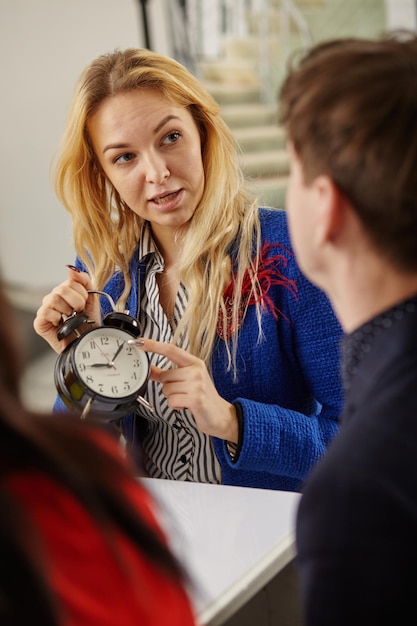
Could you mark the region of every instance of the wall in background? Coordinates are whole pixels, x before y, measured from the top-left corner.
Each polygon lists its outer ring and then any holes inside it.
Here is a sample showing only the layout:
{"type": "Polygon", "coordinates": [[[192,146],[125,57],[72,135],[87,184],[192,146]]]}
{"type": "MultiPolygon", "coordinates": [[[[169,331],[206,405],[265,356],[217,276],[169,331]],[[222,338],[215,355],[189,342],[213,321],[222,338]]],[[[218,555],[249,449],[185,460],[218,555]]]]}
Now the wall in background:
{"type": "Polygon", "coordinates": [[[385,0],[387,13],[387,24],[389,29],[406,28],[416,29],[417,25],[417,0],[385,0]]]}
{"type": "MultiPolygon", "coordinates": [[[[17,288],[44,294],[66,277],[65,264],[72,262],[74,256],[70,219],[52,192],[49,173],[51,161],[62,134],[71,97],[77,78],[86,64],[97,55],[117,47],[140,46],[145,44],[141,19],[140,0],[0,0],[0,68],[2,77],[0,128],[1,146],[0,157],[1,189],[0,220],[0,269],[6,281],[17,288]]],[[[387,17],[388,26],[407,25],[416,28],[416,0],[322,0],[317,9],[317,20],[310,19],[317,40],[324,25],[336,36],[344,34],[356,17],[367,35],[370,27],[379,33],[387,17]]],[[[164,0],[147,0],[152,48],[159,52],[170,55],[170,43],[163,10],[164,0]]],[[[208,9],[214,0],[204,0],[208,9]]],[[[208,14],[207,25],[210,31],[210,18],[208,14]]]]}
{"type": "MultiPolygon", "coordinates": [[[[5,280],[12,285],[45,293],[66,278],[65,264],[73,261],[72,233],[69,217],[52,192],[50,181],[50,165],[63,131],[72,93],[79,75],[86,64],[100,54],[117,48],[145,45],[139,0],[0,0],[0,69],[1,81],[0,134],[1,140],[0,163],[1,188],[0,223],[0,268],[5,280]]],[[[151,21],[154,26],[151,39],[158,39],[158,46],[152,46],[160,52],[167,53],[163,19],[157,0],[148,2],[151,21]]]]}

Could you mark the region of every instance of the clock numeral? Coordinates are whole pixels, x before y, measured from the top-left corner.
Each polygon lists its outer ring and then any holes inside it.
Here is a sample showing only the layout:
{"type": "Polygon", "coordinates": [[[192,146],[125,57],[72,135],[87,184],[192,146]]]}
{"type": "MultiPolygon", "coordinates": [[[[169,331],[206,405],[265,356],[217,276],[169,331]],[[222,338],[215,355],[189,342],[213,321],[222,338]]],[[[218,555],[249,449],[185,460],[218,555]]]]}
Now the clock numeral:
{"type": "Polygon", "coordinates": [[[126,352],[130,357],[133,353],[133,346],[129,345],[126,348],[126,352]]]}
{"type": "Polygon", "coordinates": [[[82,372],[86,371],[86,369],[87,369],[85,364],[83,363],[79,363],[78,366],[79,371],[82,372]]]}
{"type": "Polygon", "coordinates": [[[111,388],[111,392],[115,395],[119,394],[118,393],[118,387],[115,385],[114,384],[111,388]]]}
{"type": "Polygon", "coordinates": [[[131,386],[128,381],[124,381],[123,386],[123,390],[125,391],[129,391],[131,388],[131,386]]]}
{"type": "Polygon", "coordinates": [[[102,336],[100,339],[100,341],[101,345],[105,346],[109,345],[109,337],[107,336],[102,336]]]}
{"type": "Polygon", "coordinates": [[[99,383],[98,386],[98,392],[102,394],[104,393],[104,385],[101,383],[99,383]]]}
{"type": "Polygon", "coordinates": [[[91,375],[87,375],[86,378],[86,382],[90,384],[93,384],[94,380],[94,379],[91,375]]]}
{"type": "Polygon", "coordinates": [[[83,350],[81,354],[83,360],[87,360],[91,358],[91,353],[87,350],[83,350]]]}
{"type": "Polygon", "coordinates": [[[133,363],[133,367],[135,368],[139,368],[140,366],[140,360],[138,359],[134,359],[133,363]]]}

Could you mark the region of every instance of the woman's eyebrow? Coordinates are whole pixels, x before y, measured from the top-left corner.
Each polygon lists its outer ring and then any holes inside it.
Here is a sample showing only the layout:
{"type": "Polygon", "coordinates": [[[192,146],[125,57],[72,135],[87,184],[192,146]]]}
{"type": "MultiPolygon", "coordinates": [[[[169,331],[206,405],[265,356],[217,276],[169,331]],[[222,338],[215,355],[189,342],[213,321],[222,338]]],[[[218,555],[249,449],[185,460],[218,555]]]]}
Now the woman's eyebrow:
{"type": "Polygon", "coordinates": [[[180,118],[177,116],[170,114],[172,115],[168,115],[157,125],[153,131],[154,135],[155,134],[169,121],[173,119],[179,120],[180,122],[180,118]]]}
{"type": "MultiPolygon", "coordinates": [[[[163,127],[166,123],[172,120],[176,120],[181,121],[180,117],[173,115],[168,115],[162,119],[160,123],[157,125],[153,131],[153,134],[157,134],[163,127]]],[[[104,147],[102,152],[103,154],[107,151],[113,149],[125,149],[129,147],[129,144],[123,143],[118,143],[116,144],[109,144],[104,147]]]]}

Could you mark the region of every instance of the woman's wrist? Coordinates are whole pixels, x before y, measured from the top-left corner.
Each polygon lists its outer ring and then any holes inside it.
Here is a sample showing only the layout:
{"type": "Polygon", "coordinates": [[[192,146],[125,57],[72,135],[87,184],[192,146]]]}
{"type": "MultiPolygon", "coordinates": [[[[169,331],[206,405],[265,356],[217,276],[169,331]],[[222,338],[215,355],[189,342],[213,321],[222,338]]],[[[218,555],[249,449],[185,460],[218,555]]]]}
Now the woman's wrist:
{"type": "Polygon", "coordinates": [[[234,414],[236,419],[237,431],[237,437],[235,442],[229,439],[226,442],[227,450],[231,459],[234,463],[238,460],[242,446],[243,438],[243,413],[241,405],[238,403],[233,403],[234,414]]]}

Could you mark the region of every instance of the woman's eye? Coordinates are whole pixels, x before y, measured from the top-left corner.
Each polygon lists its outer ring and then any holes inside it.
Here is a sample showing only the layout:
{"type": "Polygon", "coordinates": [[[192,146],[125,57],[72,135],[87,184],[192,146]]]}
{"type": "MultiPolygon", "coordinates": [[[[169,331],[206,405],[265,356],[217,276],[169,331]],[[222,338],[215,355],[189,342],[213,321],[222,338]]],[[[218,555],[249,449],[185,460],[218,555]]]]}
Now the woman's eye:
{"type": "Polygon", "coordinates": [[[181,135],[179,131],[174,131],[165,136],[162,143],[170,144],[174,143],[179,139],[181,135]]]}
{"type": "Polygon", "coordinates": [[[130,161],[134,158],[134,154],[132,153],[125,153],[115,158],[114,163],[125,163],[130,161]]]}

